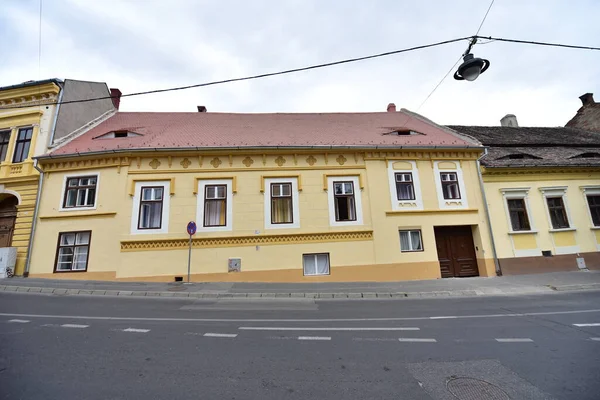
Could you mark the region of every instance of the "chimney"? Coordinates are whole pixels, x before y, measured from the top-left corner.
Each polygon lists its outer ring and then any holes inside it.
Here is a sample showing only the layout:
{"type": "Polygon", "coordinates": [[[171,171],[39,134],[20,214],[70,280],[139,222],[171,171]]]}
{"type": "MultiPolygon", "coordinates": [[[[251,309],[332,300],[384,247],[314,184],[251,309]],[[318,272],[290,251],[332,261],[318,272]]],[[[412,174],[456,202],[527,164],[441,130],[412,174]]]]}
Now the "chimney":
{"type": "Polygon", "coordinates": [[[396,105],[393,103],[389,103],[387,107],[387,112],[396,112],[396,105]]]}
{"type": "Polygon", "coordinates": [[[205,113],[207,112],[207,108],[204,106],[197,106],[197,108],[198,112],[205,113]]]}
{"type": "Polygon", "coordinates": [[[112,100],[114,106],[118,111],[120,104],[120,100],[122,93],[118,88],[111,88],[110,91],[111,100],[112,100]]]}
{"type": "Polygon", "coordinates": [[[500,120],[501,126],[506,127],[519,127],[516,116],[512,114],[507,114],[500,120]]]}
{"type": "Polygon", "coordinates": [[[582,95],[579,98],[584,106],[592,105],[595,104],[593,96],[593,93],[586,93],[582,95]]]}

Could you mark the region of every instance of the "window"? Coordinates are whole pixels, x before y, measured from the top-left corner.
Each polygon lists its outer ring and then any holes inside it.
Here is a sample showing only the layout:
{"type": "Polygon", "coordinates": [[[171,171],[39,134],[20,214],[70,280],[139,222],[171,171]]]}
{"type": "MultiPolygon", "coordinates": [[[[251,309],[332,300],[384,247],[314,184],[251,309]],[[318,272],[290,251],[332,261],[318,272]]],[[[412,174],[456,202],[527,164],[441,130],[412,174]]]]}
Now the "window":
{"type": "Polygon", "coordinates": [[[140,208],[138,222],[138,229],[161,229],[163,205],[163,198],[164,188],[161,186],[157,187],[141,187],[141,193],[140,208]]]}
{"type": "Polygon", "coordinates": [[[321,275],[330,275],[329,253],[323,253],[321,254],[303,254],[303,265],[304,275],[308,276],[321,275]]]}
{"type": "Polygon", "coordinates": [[[592,220],[594,226],[600,226],[600,195],[588,195],[587,198],[590,212],[592,220]]]}
{"type": "Polygon", "coordinates": [[[83,177],[71,177],[67,178],[63,201],[63,208],[77,208],[94,207],[95,203],[96,194],[97,176],[87,176],[83,177]]]}
{"type": "Polygon", "coordinates": [[[19,129],[13,158],[13,163],[19,163],[24,161],[28,157],[29,153],[32,136],[33,128],[23,128],[19,129]]]}
{"type": "Polygon", "coordinates": [[[206,185],[205,188],[204,211],[204,227],[219,227],[226,226],[227,195],[227,185],[206,185]]]}
{"type": "Polygon", "coordinates": [[[530,231],[531,229],[527,212],[525,201],[522,197],[521,199],[507,199],[507,202],[509,213],[512,229],[512,231],[530,231]]]}
{"type": "Polygon", "coordinates": [[[415,192],[414,190],[412,173],[396,173],[395,175],[397,198],[399,200],[415,200],[415,192]]]}
{"type": "Polygon", "coordinates": [[[5,161],[7,153],[10,140],[11,132],[12,131],[3,131],[1,132],[0,133],[0,162],[1,162],[5,161]]]}
{"type": "Polygon", "coordinates": [[[334,197],[335,215],[336,221],[356,221],[356,211],[354,193],[354,184],[351,182],[334,182],[333,185],[334,197]]]}
{"type": "Polygon", "coordinates": [[[443,198],[447,200],[450,199],[461,199],[461,197],[458,180],[457,173],[451,172],[443,172],[439,175],[441,175],[441,181],[443,196],[443,198]]]}
{"type": "Polygon", "coordinates": [[[55,264],[55,272],[76,271],[86,271],[87,267],[91,235],[91,231],[83,231],[81,232],[71,232],[59,233],[59,237],[57,247],[57,252],[55,264]]]}
{"type": "Polygon", "coordinates": [[[293,210],[292,187],[292,182],[283,182],[281,183],[273,183],[270,185],[271,191],[271,224],[280,224],[293,223],[293,210]]]}
{"type": "Polygon", "coordinates": [[[421,230],[407,230],[405,231],[400,231],[400,244],[402,252],[410,252],[423,251],[423,248],[421,236],[421,230]]]}
{"type": "Polygon", "coordinates": [[[564,204],[562,197],[547,197],[546,199],[552,225],[553,229],[558,229],[569,228],[569,224],[564,204]]]}

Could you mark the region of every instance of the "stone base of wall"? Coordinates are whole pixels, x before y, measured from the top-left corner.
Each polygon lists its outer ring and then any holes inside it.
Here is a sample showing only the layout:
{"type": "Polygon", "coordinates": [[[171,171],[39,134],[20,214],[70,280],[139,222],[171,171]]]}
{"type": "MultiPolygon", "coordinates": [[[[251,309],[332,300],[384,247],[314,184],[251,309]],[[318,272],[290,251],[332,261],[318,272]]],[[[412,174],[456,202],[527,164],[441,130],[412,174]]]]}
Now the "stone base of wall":
{"type": "MultiPolygon", "coordinates": [[[[512,275],[571,271],[578,271],[576,260],[577,254],[569,254],[567,255],[556,255],[549,257],[537,256],[539,257],[520,257],[499,259],[503,275],[512,275]]],[[[591,270],[600,270],[600,252],[591,252],[587,253],[580,253],[580,256],[584,258],[587,268],[591,270]]]]}

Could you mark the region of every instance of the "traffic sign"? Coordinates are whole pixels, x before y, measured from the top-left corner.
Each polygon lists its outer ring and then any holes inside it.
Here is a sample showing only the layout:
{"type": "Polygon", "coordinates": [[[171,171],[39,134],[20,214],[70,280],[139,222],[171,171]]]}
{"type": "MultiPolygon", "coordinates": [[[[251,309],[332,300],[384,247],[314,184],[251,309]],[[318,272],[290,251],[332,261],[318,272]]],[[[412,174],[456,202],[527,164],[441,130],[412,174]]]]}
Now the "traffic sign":
{"type": "Polygon", "coordinates": [[[190,236],[194,235],[196,233],[197,227],[196,223],[194,221],[190,221],[187,225],[187,231],[190,236]]]}

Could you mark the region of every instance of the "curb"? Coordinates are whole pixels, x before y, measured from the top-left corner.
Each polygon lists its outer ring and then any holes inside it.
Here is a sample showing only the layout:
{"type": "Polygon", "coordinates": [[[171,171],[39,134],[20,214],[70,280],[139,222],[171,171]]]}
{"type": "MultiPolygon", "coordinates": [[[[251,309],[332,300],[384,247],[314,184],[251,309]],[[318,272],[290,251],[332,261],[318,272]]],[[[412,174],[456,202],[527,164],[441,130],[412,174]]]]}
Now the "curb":
{"type": "Polygon", "coordinates": [[[496,290],[492,291],[480,290],[435,291],[427,292],[354,292],[347,293],[335,292],[313,293],[306,292],[274,293],[261,293],[257,292],[245,293],[178,292],[156,291],[106,290],[74,289],[33,287],[10,285],[0,285],[0,292],[11,292],[39,294],[50,294],[68,296],[74,295],[97,296],[138,297],[167,298],[218,299],[238,299],[242,298],[257,299],[327,299],[331,300],[338,299],[390,299],[415,298],[471,297],[537,294],[544,293],[576,291],[587,291],[600,290],[600,283],[596,284],[581,284],[557,286],[548,285],[529,289],[516,291],[510,290],[506,291],[496,290]]]}

